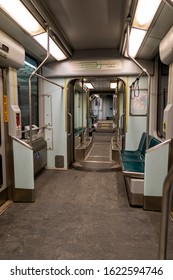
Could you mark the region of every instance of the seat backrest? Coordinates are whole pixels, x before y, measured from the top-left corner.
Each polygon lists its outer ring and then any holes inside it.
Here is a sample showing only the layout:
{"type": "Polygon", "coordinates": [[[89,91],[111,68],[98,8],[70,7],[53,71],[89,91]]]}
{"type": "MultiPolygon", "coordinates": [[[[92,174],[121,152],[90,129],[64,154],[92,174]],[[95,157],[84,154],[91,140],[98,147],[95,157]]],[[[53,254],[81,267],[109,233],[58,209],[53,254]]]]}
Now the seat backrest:
{"type": "Polygon", "coordinates": [[[143,132],[143,133],[140,140],[138,148],[138,151],[140,151],[140,153],[143,149],[145,145],[146,147],[146,132],[143,132]]]}
{"type": "Polygon", "coordinates": [[[161,143],[161,141],[153,137],[151,140],[150,145],[149,143],[149,148],[151,148],[161,143]]]}
{"type": "MultiPolygon", "coordinates": [[[[141,151],[141,153],[145,158],[146,147],[146,137],[141,151]]],[[[151,143],[153,139],[153,136],[149,135],[148,144],[150,148],[151,143]]]]}

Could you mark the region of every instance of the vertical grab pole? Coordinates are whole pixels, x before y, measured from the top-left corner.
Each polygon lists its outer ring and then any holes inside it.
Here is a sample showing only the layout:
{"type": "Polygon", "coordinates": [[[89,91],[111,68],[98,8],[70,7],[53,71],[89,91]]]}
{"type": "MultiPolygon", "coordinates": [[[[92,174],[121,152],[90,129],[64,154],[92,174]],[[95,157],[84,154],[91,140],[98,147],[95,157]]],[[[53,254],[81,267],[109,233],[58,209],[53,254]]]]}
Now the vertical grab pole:
{"type": "Polygon", "coordinates": [[[150,116],[150,92],[151,82],[151,78],[148,72],[147,71],[145,72],[148,78],[148,83],[147,98],[147,112],[146,127],[146,151],[149,147],[149,132],[150,116]]]}
{"type": "Polygon", "coordinates": [[[132,61],[142,70],[142,72],[140,76],[141,76],[143,72],[144,73],[147,75],[148,79],[147,101],[147,112],[146,129],[146,149],[148,149],[149,145],[149,129],[150,113],[150,92],[151,80],[150,75],[147,70],[140,65],[131,55],[130,57],[129,50],[129,45],[130,29],[130,23],[128,23],[127,32],[127,54],[132,61]]]}
{"type": "Polygon", "coordinates": [[[165,260],[166,258],[167,252],[167,248],[168,230],[169,220],[169,216],[171,201],[171,192],[173,185],[172,186],[173,178],[173,165],[172,165],[166,178],[165,179],[163,187],[162,209],[161,222],[160,236],[159,249],[159,260],[165,260]]]}
{"type": "Polygon", "coordinates": [[[50,53],[49,48],[49,27],[47,27],[47,53],[46,57],[41,63],[31,74],[29,78],[28,83],[29,99],[29,117],[30,133],[30,146],[32,146],[32,100],[31,85],[31,81],[32,77],[36,74],[41,67],[46,61],[49,57],[50,53]]]}

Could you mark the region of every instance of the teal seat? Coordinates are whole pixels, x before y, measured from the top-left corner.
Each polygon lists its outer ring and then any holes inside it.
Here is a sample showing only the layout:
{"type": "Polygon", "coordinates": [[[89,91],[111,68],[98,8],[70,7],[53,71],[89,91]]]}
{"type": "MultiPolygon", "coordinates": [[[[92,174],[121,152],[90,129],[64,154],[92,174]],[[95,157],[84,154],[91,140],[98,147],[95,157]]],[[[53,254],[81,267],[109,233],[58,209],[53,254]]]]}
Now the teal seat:
{"type": "MultiPolygon", "coordinates": [[[[138,153],[126,154],[127,153],[120,155],[120,159],[121,161],[134,162],[144,162],[145,160],[146,144],[146,139],[145,137],[143,144],[142,148],[141,146],[141,151],[136,152],[138,153]]],[[[155,145],[157,144],[153,141],[153,137],[149,135],[149,147],[150,149],[152,143],[152,145],[156,144],[155,145]]]]}
{"type": "Polygon", "coordinates": [[[145,160],[145,156],[144,156],[140,153],[138,154],[126,155],[122,155],[120,156],[120,160],[124,162],[142,162],[142,164],[145,160]]]}
{"type": "Polygon", "coordinates": [[[133,155],[131,156],[135,155],[135,156],[141,153],[141,152],[144,148],[145,146],[146,148],[146,132],[143,132],[143,133],[140,140],[138,147],[138,149],[133,151],[131,150],[123,150],[119,153],[124,156],[125,155],[133,155]]]}
{"type": "Polygon", "coordinates": [[[74,135],[77,136],[77,135],[81,136],[81,135],[85,130],[85,128],[75,128],[74,131],[74,135]]]}
{"type": "MultiPolygon", "coordinates": [[[[122,155],[121,158],[121,167],[124,175],[126,176],[130,176],[136,178],[144,178],[145,159],[146,144],[146,140],[145,142],[145,146],[144,144],[143,147],[141,151],[141,153],[128,155],[122,155]]],[[[151,148],[161,143],[159,140],[151,136],[149,136],[149,148],[151,148]]]]}
{"type": "Polygon", "coordinates": [[[161,141],[153,137],[151,140],[149,147],[150,148],[151,148],[161,143],[161,141]]]}
{"type": "Polygon", "coordinates": [[[136,162],[122,162],[122,171],[124,171],[134,173],[144,173],[144,163],[140,162],[142,163],[136,162]]]}
{"type": "MultiPolygon", "coordinates": [[[[146,144],[146,133],[145,131],[142,135],[141,140],[139,144],[138,149],[133,153],[124,153],[121,155],[120,156],[121,161],[138,162],[144,162],[145,158],[146,144]]],[[[149,145],[150,143],[152,138],[153,137],[149,136],[149,145]]]]}

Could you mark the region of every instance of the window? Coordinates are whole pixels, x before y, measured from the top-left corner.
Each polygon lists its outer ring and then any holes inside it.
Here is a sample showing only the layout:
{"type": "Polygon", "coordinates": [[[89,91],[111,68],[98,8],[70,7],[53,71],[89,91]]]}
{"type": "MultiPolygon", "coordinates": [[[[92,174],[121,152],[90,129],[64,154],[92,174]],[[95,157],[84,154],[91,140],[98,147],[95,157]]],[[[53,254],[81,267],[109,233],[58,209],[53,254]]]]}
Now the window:
{"type": "Polygon", "coordinates": [[[146,116],[147,114],[147,99],[148,93],[147,89],[138,89],[136,94],[135,91],[131,91],[130,94],[130,115],[133,116],[146,116]]]}
{"type": "MultiPolygon", "coordinates": [[[[29,95],[28,84],[28,80],[32,72],[36,69],[37,65],[36,61],[31,58],[28,56],[25,57],[25,62],[24,66],[17,71],[18,89],[18,98],[19,106],[21,110],[21,114],[22,130],[25,130],[25,126],[29,126],[29,95]]],[[[32,124],[39,125],[38,122],[38,80],[36,76],[33,76],[31,82],[32,102],[32,124]]]]}

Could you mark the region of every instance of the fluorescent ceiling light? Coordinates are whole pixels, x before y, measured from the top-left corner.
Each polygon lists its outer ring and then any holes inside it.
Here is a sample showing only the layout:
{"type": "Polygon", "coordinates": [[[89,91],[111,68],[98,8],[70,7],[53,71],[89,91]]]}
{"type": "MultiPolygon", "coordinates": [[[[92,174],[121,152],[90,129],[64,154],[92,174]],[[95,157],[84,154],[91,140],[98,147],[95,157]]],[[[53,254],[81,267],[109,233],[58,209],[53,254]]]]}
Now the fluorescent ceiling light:
{"type": "Polygon", "coordinates": [[[32,36],[44,32],[44,30],[42,27],[32,15],[28,10],[21,2],[20,0],[0,0],[0,8],[1,8],[12,18],[26,31],[32,36]]]}
{"type": "Polygon", "coordinates": [[[110,84],[110,88],[113,89],[117,88],[117,82],[111,82],[110,84]]]}
{"type": "MultiPolygon", "coordinates": [[[[135,57],[142,43],[148,29],[153,19],[162,0],[139,0],[137,6],[132,26],[129,41],[129,54],[131,57],[135,57]]],[[[124,55],[126,55],[126,53],[124,50],[124,55]]]]}
{"type": "MultiPolygon", "coordinates": [[[[59,61],[60,60],[62,60],[67,58],[63,52],[61,50],[55,43],[52,39],[52,38],[49,37],[49,43],[50,53],[53,57],[59,61]]],[[[44,32],[44,33],[37,35],[33,37],[46,51],[47,49],[47,33],[44,32]]]]}
{"type": "Polygon", "coordinates": [[[143,40],[145,36],[147,31],[134,28],[132,28],[131,31],[129,39],[129,54],[131,57],[135,57],[143,40]]]}
{"type": "Polygon", "coordinates": [[[161,2],[161,0],[139,0],[138,3],[136,10],[134,19],[133,24],[132,26],[138,28],[146,30],[148,30],[149,27],[159,6],[161,2]]]}
{"type": "Polygon", "coordinates": [[[83,84],[89,89],[94,89],[93,85],[91,83],[87,82],[83,84]]]}
{"type": "MultiPolygon", "coordinates": [[[[46,51],[47,49],[47,35],[42,27],[39,23],[32,15],[29,11],[22,3],[20,0],[0,0],[0,8],[1,8],[12,18],[26,31],[38,42],[43,46],[46,51]]],[[[60,48],[56,45],[54,41],[50,38],[50,53],[54,58],[58,60],[62,60],[67,58],[60,48]]]]}

